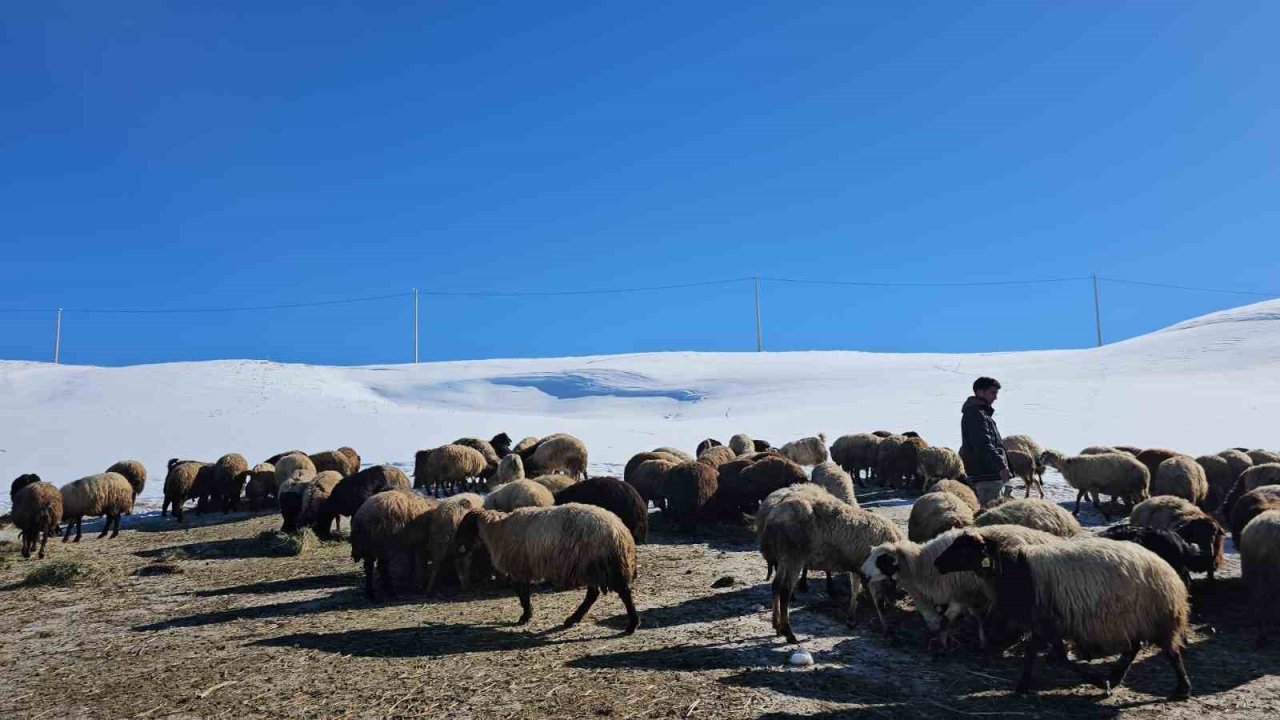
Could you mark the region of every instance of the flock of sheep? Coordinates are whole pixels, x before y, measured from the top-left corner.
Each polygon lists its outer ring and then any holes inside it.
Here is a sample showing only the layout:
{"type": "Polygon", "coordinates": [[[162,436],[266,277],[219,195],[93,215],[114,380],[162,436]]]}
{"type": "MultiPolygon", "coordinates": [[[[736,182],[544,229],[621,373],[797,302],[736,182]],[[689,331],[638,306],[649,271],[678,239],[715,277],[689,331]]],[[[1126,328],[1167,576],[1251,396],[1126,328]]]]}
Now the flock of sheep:
{"type": "MultiPolygon", "coordinates": [[[[442,575],[456,575],[461,588],[496,574],[510,581],[521,601],[520,625],[532,619],[531,590],[536,582],[586,590],[585,599],[563,625],[579,623],[601,593],[615,592],[627,610],[627,635],[641,623],[632,598],[637,544],[646,542],[651,504],[680,532],[695,535],[702,526],[752,517],[773,593],[772,624],[778,635],[796,643],[788,612],[792,595],[810,571],[826,573],[828,592],[834,594],[831,573],[848,574],[850,622],[864,588],[884,628],[883,600],[893,587],[906,593],[944,650],[956,624],[972,617],[982,647],[991,633],[1030,632],[1019,692],[1028,690],[1035,655],[1044,647],[1066,661],[1068,640],[1077,657],[1121,655],[1108,677],[1096,681],[1109,690],[1121,683],[1141,644],[1157,645],[1175,669],[1177,698],[1191,693],[1182,653],[1188,630],[1190,573],[1212,574],[1222,566],[1226,525],[1241,556],[1243,575],[1256,601],[1264,640],[1280,585],[1280,453],[1237,448],[1195,459],[1164,448],[1090,447],[1070,457],[1019,434],[1004,440],[1012,474],[1026,486],[1021,498],[1014,497],[1012,484],[969,486],[958,453],[931,445],[914,433],[875,432],[841,436],[828,448],[822,434],[776,447],[743,434],[700,442],[693,455],[668,446],[636,454],[626,464],[622,477],[587,477],[587,448],[574,436],[467,438],[416,454],[412,478],[389,464],[365,467],[354,449],[280,453],[251,468],[241,455],[229,454],[212,463],[173,459],[167,465],[162,512],[182,522],[184,505],[194,500],[197,512],[236,509],[244,497],[255,510],[274,497],[287,533],[307,527],[326,538],[349,516],[352,558],[362,564],[369,598],[414,586],[434,594],[442,575]],[[858,489],[874,486],[916,494],[905,535],[892,520],[859,506],[858,489]],[[1077,492],[1074,514],[1042,498],[1045,468],[1055,468],[1077,492]],[[1075,516],[1086,498],[1105,516],[1127,512],[1129,521],[1096,535],[1085,532],[1075,516]]],[[[22,555],[44,557],[48,539],[65,522],[63,541],[80,540],[83,517],[106,516],[100,537],[118,534],[121,515],[129,513],[146,482],[146,470],[136,461],[125,461],[59,488],[26,474],[12,482],[13,521],[22,533],[22,555]]]]}

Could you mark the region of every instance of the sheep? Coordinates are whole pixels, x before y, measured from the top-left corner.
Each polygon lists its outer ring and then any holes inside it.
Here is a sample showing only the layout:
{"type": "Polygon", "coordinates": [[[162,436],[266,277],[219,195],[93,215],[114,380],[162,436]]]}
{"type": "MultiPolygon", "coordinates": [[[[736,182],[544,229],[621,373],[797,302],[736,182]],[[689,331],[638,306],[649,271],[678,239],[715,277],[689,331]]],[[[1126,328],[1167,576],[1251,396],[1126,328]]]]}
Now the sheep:
{"type": "Polygon", "coordinates": [[[539,442],[529,457],[524,458],[527,473],[533,476],[549,474],[559,472],[574,478],[587,478],[588,452],[583,442],[577,438],[566,434],[559,434],[545,438],[539,442]]]}
{"type": "Polygon", "coordinates": [[[986,648],[984,621],[995,596],[989,585],[973,573],[963,572],[940,574],[934,566],[935,559],[963,532],[972,532],[1003,547],[1012,547],[1023,544],[1048,544],[1063,541],[1059,537],[1035,529],[1014,525],[993,525],[987,527],[949,530],[923,544],[907,540],[882,544],[872,548],[861,570],[869,585],[892,582],[907,592],[931,632],[941,633],[939,639],[945,648],[948,641],[948,629],[966,611],[978,620],[979,645],[986,648]]]}
{"type": "Polygon", "coordinates": [[[1243,494],[1230,510],[1229,521],[1233,543],[1238,550],[1241,546],[1243,529],[1254,518],[1264,512],[1271,510],[1280,510],[1280,485],[1267,485],[1255,489],[1243,494]]]}
{"type": "Polygon", "coordinates": [[[732,522],[740,518],[745,504],[743,498],[749,492],[741,473],[756,462],[746,457],[742,457],[720,465],[716,468],[717,478],[716,491],[708,501],[703,513],[710,519],[732,522]]]}
{"type": "MultiPolygon", "coordinates": [[[[800,466],[783,457],[772,457],[738,468],[736,474],[732,468],[723,476],[727,483],[721,487],[719,472],[715,471],[716,482],[713,496],[709,502],[708,513],[724,518],[733,518],[745,513],[754,513],[761,502],[774,491],[791,485],[805,483],[808,479],[800,466]]],[[[719,467],[737,466],[737,460],[719,467]]]]}
{"type": "Polygon", "coordinates": [[[295,479],[295,473],[302,470],[303,476],[314,476],[317,472],[317,468],[309,456],[301,453],[292,453],[282,457],[273,464],[276,478],[277,488],[286,481],[295,479]]]}
{"type": "Polygon", "coordinates": [[[1150,478],[1154,480],[1156,476],[1159,465],[1166,460],[1175,457],[1182,455],[1182,454],[1172,450],[1156,448],[1149,448],[1141,451],[1136,457],[1137,460],[1145,465],[1148,469],[1150,478]]]}
{"type": "Polygon", "coordinates": [[[275,454],[262,462],[266,464],[276,465],[281,459],[289,455],[298,454],[307,455],[306,451],[295,449],[275,454]]]}
{"type": "Polygon", "coordinates": [[[485,460],[486,469],[479,477],[486,480],[493,475],[501,458],[498,455],[496,451],[489,442],[478,438],[461,438],[449,444],[469,447],[481,453],[485,460]]]}
{"type": "Polygon", "coordinates": [[[959,479],[965,477],[963,465],[958,453],[950,448],[942,447],[926,447],[917,449],[917,458],[915,472],[916,476],[926,487],[939,480],[946,479],[959,479]]]}
{"type": "Polygon", "coordinates": [[[744,433],[740,433],[732,436],[729,442],[730,449],[737,455],[742,455],[755,452],[754,442],[750,436],[744,433]]]}
{"type": "Polygon", "coordinates": [[[954,495],[946,492],[924,494],[913,503],[908,521],[908,539],[914,542],[923,543],[951,529],[967,527],[974,523],[974,513],[964,502],[954,495]]]}
{"type": "Polygon", "coordinates": [[[1136,505],[1130,514],[1129,524],[1173,531],[1189,543],[1196,545],[1200,552],[1198,559],[1187,565],[1192,572],[1205,572],[1211,581],[1216,570],[1221,568],[1224,563],[1224,532],[1216,520],[1184,498],[1168,495],[1153,497],[1136,505]]]}
{"type": "Polygon", "coordinates": [[[732,449],[727,446],[720,445],[709,448],[698,456],[697,461],[705,464],[714,469],[725,463],[735,460],[738,456],[732,449]]]}
{"type": "Polygon", "coordinates": [[[640,623],[633,601],[632,586],[637,571],[635,545],[631,535],[618,517],[609,511],[590,505],[570,503],[551,507],[521,509],[510,513],[488,510],[471,511],[464,518],[457,531],[456,545],[460,569],[467,571],[477,545],[482,544],[488,550],[494,569],[507,575],[515,586],[522,608],[517,625],[528,624],[533,614],[530,597],[533,583],[547,580],[560,589],[588,588],[584,601],[562,626],[567,629],[582,620],[601,592],[615,591],[622,601],[629,619],[624,634],[631,636],[640,623]]]}
{"type": "Polygon", "coordinates": [[[910,489],[915,482],[914,490],[919,493],[923,488],[925,481],[916,475],[919,453],[931,446],[921,437],[907,437],[906,441],[899,448],[898,464],[901,469],[903,486],[910,489]]]}
{"type": "Polygon", "coordinates": [[[67,522],[62,541],[67,542],[70,537],[73,524],[76,530],[75,542],[81,541],[83,517],[87,515],[91,517],[105,515],[106,519],[98,539],[104,538],[110,530],[113,539],[119,535],[121,515],[132,513],[134,502],[133,489],[126,478],[118,473],[109,472],[87,476],[65,485],[60,489],[62,501],[62,516],[67,522]]]}
{"type": "Polygon", "coordinates": [[[718,486],[718,478],[716,470],[704,463],[695,461],[678,464],[666,470],[663,476],[661,494],[666,500],[665,512],[670,514],[671,519],[680,530],[687,533],[695,533],[703,508],[714,494],[718,486]]]}
{"type": "Polygon", "coordinates": [[[174,519],[179,522],[183,522],[183,507],[186,500],[191,497],[196,487],[197,479],[202,475],[212,475],[212,466],[203,462],[171,459],[168,464],[168,471],[164,485],[164,496],[161,515],[165,516],[171,506],[174,519]]]}
{"type": "MultiPolygon", "coordinates": [[[[303,505],[309,489],[313,486],[316,475],[307,475],[305,471],[299,470],[292,479],[277,487],[277,504],[283,521],[279,532],[286,533],[296,533],[299,528],[299,519],[302,514],[303,505]]],[[[314,514],[312,518],[314,523],[314,514]]]]}
{"type": "Polygon", "coordinates": [[[1280,465],[1272,464],[1250,466],[1241,474],[1228,492],[1223,504],[1223,511],[1229,515],[1234,505],[1244,493],[1262,486],[1280,484],[1280,465]]]}
{"type": "Polygon", "coordinates": [[[830,450],[831,459],[838,463],[842,468],[851,474],[855,482],[860,484],[865,471],[867,481],[871,478],[876,467],[877,450],[881,438],[869,433],[852,434],[842,436],[833,443],[830,450]]]}
{"type": "Polygon", "coordinates": [[[352,457],[338,450],[318,452],[309,456],[317,472],[334,471],[344,477],[355,473],[359,468],[352,457]]]}
{"type": "Polygon", "coordinates": [[[493,437],[489,442],[490,445],[498,456],[500,460],[511,454],[512,450],[512,439],[507,433],[501,432],[493,437]]]}
{"type": "Polygon", "coordinates": [[[1208,493],[1208,485],[1206,476],[1202,468],[1191,457],[1179,455],[1163,461],[1158,467],[1156,473],[1151,480],[1149,493],[1153,496],[1165,495],[1181,497],[1195,504],[1202,504],[1208,493]]]}
{"type": "Polygon", "coordinates": [[[1160,528],[1122,523],[1108,528],[1099,533],[1099,537],[1120,541],[1133,542],[1153,552],[1173,568],[1189,589],[1191,583],[1189,566],[1196,564],[1202,550],[1197,546],[1189,543],[1173,531],[1160,528]]]}
{"type": "Polygon", "coordinates": [[[633,475],[640,464],[649,460],[662,460],[671,462],[673,464],[678,464],[685,461],[674,455],[663,452],[642,452],[634,455],[628,460],[624,468],[623,480],[631,484],[633,475]]]}
{"type": "Polygon", "coordinates": [[[562,474],[554,473],[531,478],[531,481],[543,487],[553,494],[567,488],[572,485],[578,482],[578,480],[562,474]]]}
{"type": "Polygon", "coordinates": [[[706,438],[698,443],[695,452],[695,457],[701,455],[706,450],[711,447],[723,445],[720,441],[712,438],[706,438]]]}
{"type": "Polygon", "coordinates": [[[1020,434],[1007,436],[1001,439],[1006,452],[1015,450],[1028,454],[1036,463],[1035,473],[1041,486],[1043,485],[1043,477],[1046,467],[1044,463],[1040,461],[1045,448],[1029,436],[1020,434]]]}
{"type": "MultiPolygon", "coordinates": [[[[1030,493],[1033,487],[1037,488],[1040,498],[1044,497],[1043,485],[1038,481],[1037,473],[1038,465],[1036,458],[1019,450],[1006,450],[1006,458],[1011,475],[1024,481],[1025,488],[1024,497],[1030,497],[1030,493]]],[[[1005,494],[1011,494],[1011,487],[1006,485],[1005,494]]]]}
{"type": "Polygon", "coordinates": [[[42,481],[38,474],[28,473],[19,476],[12,482],[10,492],[11,500],[23,487],[42,481]]]}
{"type": "Polygon", "coordinates": [[[509,453],[501,459],[493,476],[489,478],[487,486],[489,490],[495,489],[499,486],[516,480],[525,479],[524,464],[519,454],[509,453]]]}
{"type": "MultiPolygon", "coordinates": [[[[872,548],[883,543],[903,540],[902,533],[893,522],[877,514],[845,504],[824,491],[795,494],[774,506],[765,519],[759,548],[767,563],[778,568],[772,584],[772,623],[776,633],[792,643],[798,642],[789,623],[789,606],[792,593],[804,570],[848,573],[851,592],[848,610],[848,622],[853,623],[861,584],[858,573],[872,548]]],[[[880,606],[877,588],[873,586],[869,590],[882,627],[887,629],[880,606]]]]}
{"type": "Polygon", "coordinates": [[[20,487],[12,496],[12,522],[20,532],[22,557],[30,558],[33,549],[38,545],[37,559],[44,559],[50,534],[56,534],[63,515],[63,498],[58,488],[51,484],[37,480],[20,487]]]}
{"type": "Polygon", "coordinates": [[[402,558],[409,560],[411,582],[420,563],[416,561],[421,548],[407,543],[405,530],[412,522],[437,506],[438,502],[410,490],[391,490],[373,495],[363,503],[351,519],[351,555],[354,562],[363,563],[366,596],[371,601],[377,601],[374,586],[375,565],[385,594],[394,596],[391,564],[402,558]]]}
{"type": "Polygon", "coordinates": [[[511,451],[520,454],[522,454],[536,446],[540,439],[540,438],[533,436],[523,438],[512,447],[511,451]]]}
{"type": "MultiPolygon", "coordinates": [[[[343,475],[337,471],[322,471],[313,477],[302,492],[301,505],[296,520],[297,526],[304,526],[313,523],[323,504],[329,497],[337,483],[343,479],[343,475]]],[[[340,531],[340,517],[335,517],[335,531],[340,531]]]]}
{"type": "Polygon", "coordinates": [[[1110,519],[1109,513],[1101,504],[1098,493],[1106,493],[1125,500],[1130,506],[1147,498],[1150,479],[1150,474],[1145,465],[1137,459],[1127,454],[1115,453],[1067,457],[1053,450],[1046,450],[1041,460],[1059,472],[1070,485],[1078,491],[1074,513],[1078,515],[1081,501],[1087,494],[1091,496],[1092,502],[1105,519],[1110,519]]]}
{"type": "Polygon", "coordinates": [[[1086,533],[1073,516],[1055,503],[1043,499],[1025,498],[1011,501],[984,511],[976,516],[974,524],[978,526],[989,526],[999,524],[1011,524],[1034,528],[1065,538],[1077,537],[1086,533]]]}
{"type": "Polygon", "coordinates": [[[1277,452],[1261,449],[1248,450],[1246,454],[1255,466],[1267,464],[1280,464],[1280,452],[1277,452]]]}
{"type": "Polygon", "coordinates": [[[829,460],[824,433],[820,433],[815,437],[808,437],[786,443],[780,449],[783,455],[797,464],[808,466],[816,465],[829,460]]]}
{"type": "Polygon", "coordinates": [[[756,452],[760,452],[767,451],[773,447],[769,441],[761,439],[753,439],[752,443],[753,447],[752,449],[756,452]]]}
{"type": "Polygon", "coordinates": [[[953,494],[968,506],[975,515],[979,512],[980,506],[976,495],[972,488],[958,480],[944,479],[936,482],[927,489],[927,493],[940,492],[947,492],[953,494]]]}
{"type": "Polygon", "coordinates": [[[879,485],[896,487],[900,485],[907,474],[914,472],[916,468],[913,463],[912,468],[905,468],[902,464],[904,457],[902,449],[910,438],[900,435],[893,435],[882,438],[876,449],[876,461],[875,472],[879,485]]]}
{"type": "Polygon", "coordinates": [[[653,502],[654,506],[660,509],[666,509],[666,495],[665,485],[667,473],[680,464],[672,460],[660,459],[652,459],[641,462],[630,474],[624,474],[624,481],[633,486],[641,495],[645,499],[646,503],[653,502]]]}
{"type": "Polygon", "coordinates": [[[478,478],[487,470],[487,462],[481,452],[467,446],[448,444],[432,450],[420,451],[415,455],[414,488],[429,488],[437,495],[464,487],[468,478],[478,478]]]}
{"type": "Polygon", "coordinates": [[[554,494],[542,484],[529,480],[519,480],[502,486],[485,497],[484,504],[485,509],[509,512],[522,507],[548,507],[555,504],[554,494]]]}
{"type": "Polygon", "coordinates": [[[1155,554],[1135,544],[1098,538],[1081,539],[1071,542],[1001,548],[973,533],[962,533],[934,562],[941,574],[969,570],[989,579],[995,590],[995,611],[1031,629],[1031,639],[1026,646],[1023,672],[1015,690],[1020,694],[1029,692],[1035,655],[1047,644],[1055,649],[1068,639],[1085,655],[1122,653],[1106,684],[1107,692],[1121,684],[1143,641],[1159,645],[1178,677],[1174,698],[1188,698],[1190,686],[1181,651],[1188,631],[1189,605],[1186,589],[1175,571],[1155,554]]]}
{"type": "Polygon", "coordinates": [[[1269,510],[1254,517],[1242,530],[1239,550],[1244,580],[1252,595],[1259,627],[1257,646],[1262,648],[1267,643],[1269,631],[1275,624],[1275,600],[1280,594],[1280,510],[1269,510]]]}
{"type": "Polygon", "coordinates": [[[644,500],[634,488],[614,477],[593,477],[557,492],[554,497],[556,506],[574,503],[597,506],[616,514],[627,528],[636,544],[643,544],[647,538],[648,520],[648,512],[644,500]]]}
{"type": "Polygon", "coordinates": [[[249,476],[249,470],[248,463],[242,455],[234,453],[230,453],[221,457],[214,465],[214,475],[212,499],[220,503],[224,514],[238,508],[245,481],[249,476]]]}
{"type": "Polygon", "coordinates": [[[394,489],[410,490],[408,479],[402,471],[395,467],[384,465],[374,465],[342,479],[334,486],[327,499],[320,503],[312,525],[314,532],[322,538],[331,537],[330,527],[342,515],[353,516],[365,500],[376,493],[394,489]]]}
{"type": "Polygon", "coordinates": [[[858,506],[852,477],[833,461],[828,461],[815,466],[811,473],[810,482],[821,486],[837,498],[853,506],[858,506]]]}
{"type": "Polygon", "coordinates": [[[688,453],[673,447],[664,446],[664,447],[655,448],[652,452],[664,454],[672,456],[679,462],[687,462],[694,461],[696,458],[688,453]]]}
{"type": "Polygon", "coordinates": [[[275,480],[274,466],[267,463],[261,463],[254,466],[249,473],[249,479],[246,494],[249,500],[251,510],[256,511],[260,509],[264,500],[269,497],[276,497],[278,489],[275,480]]]}
{"type": "Polygon", "coordinates": [[[883,430],[878,430],[871,433],[871,434],[882,439],[893,436],[898,434],[889,431],[883,430]]]}
{"type": "Polygon", "coordinates": [[[1200,465],[1205,474],[1208,487],[1208,492],[1203,504],[1206,509],[1215,510],[1221,508],[1237,477],[1232,475],[1230,465],[1226,459],[1216,455],[1205,455],[1196,458],[1196,462],[1200,465]]]}
{"type": "Polygon", "coordinates": [[[1234,449],[1227,449],[1217,454],[1228,462],[1233,476],[1233,481],[1253,465],[1253,461],[1245,452],[1234,449]]]}
{"type": "Polygon", "coordinates": [[[122,475],[128,480],[133,488],[135,498],[142,493],[145,487],[147,476],[146,470],[144,466],[141,462],[134,460],[122,460],[115,463],[105,470],[108,472],[114,472],[122,475]]]}
{"type": "Polygon", "coordinates": [[[337,451],[347,457],[349,461],[350,474],[353,474],[361,469],[362,465],[361,457],[355,449],[348,446],[341,446],[337,451]]]}
{"type": "MultiPolygon", "coordinates": [[[[461,493],[443,499],[436,508],[414,521],[412,528],[415,535],[421,538],[421,544],[425,546],[430,564],[426,585],[426,594],[433,595],[440,573],[447,561],[456,561],[455,540],[457,529],[464,516],[471,511],[483,509],[485,498],[473,493],[461,493]]],[[[466,590],[469,580],[469,576],[458,572],[461,587],[466,590]]]]}
{"type": "Polygon", "coordinates": [[[1089,446],[1083,449],[1077,454],[1082,455],[1095,455],[1120,453],[1121,451],[1114,447],[1110,446],[1089,446]]]}

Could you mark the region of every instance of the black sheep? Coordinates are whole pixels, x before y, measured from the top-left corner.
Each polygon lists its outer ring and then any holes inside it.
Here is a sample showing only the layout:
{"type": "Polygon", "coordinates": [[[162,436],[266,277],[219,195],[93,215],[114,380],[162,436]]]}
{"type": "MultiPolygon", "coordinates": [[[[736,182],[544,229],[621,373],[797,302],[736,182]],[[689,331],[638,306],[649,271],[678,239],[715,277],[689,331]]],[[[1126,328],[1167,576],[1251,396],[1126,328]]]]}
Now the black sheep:
{"type": "Polygon", "coordinates": [[[505,432],[501,432],[493,437],[489,442],[500,459],[510,454],[511,450],[512,441],[509,435],[505,432]]]}
{"type": "Polygon", "coordinates": [[[32,473],[18,476],[11,484],[11,499],[23,488],[27,486],[42,481],[38,475],[32,473]]]}
{"type": "Polygon", "coordinates": [[[699,442],[696,448],[695,457],[700,456],[708,448],[723,445],[719,440],[708,438],[699,442]]]}
{"type": "Polygon", "coordinates": [[[766,440],[758,439],[753,440],[754,451],[761,452],[771,449],[772,445],[766,440]]]}
{"type": "Polygon", "coordinates": [[[607,510],[618,516],[629,531],[637,544],[643,544],[647,538],[648,520],[647,504],[636,489],[614,476],[593,477],[581,482],[575,483],[555,494],[555,505],[574,503],[593,505],[607,510]]]}
{"type": "Polygon", "coordinates": [[[402,479],[403,474],[397,469],[381,465],[376,465],[360,471],[339,481],[320,508],[313,524],[313,529],[318,536],[326,538],[331,536],[331,528],[335,519],[341,516],[353,516],[359,509],[362,503],[376,493],[393,489],[409,489],[402,479]]]}
{"type": "Polygon", "coordinates": [[[1119,524],[1103,531],[1099,536],[1113,540],[1133,542],[1153,552],[1172,567],[1189,587],[1190,583],[1190,566],[1197,565],[1202,553],[1201,549],[1185,540],[1176,533],[1170,530],[1129,524],[1119,524]]]}
{"type": "Polygon", "coordinates": [[[694,461],[682,463],[671,468],[664,477],[662,491],[666,499],[666,509],[675,525],[683,532],[694,533],[708,501],[715,493],[718,483],[717,471],[706,464],[694,461]]]}

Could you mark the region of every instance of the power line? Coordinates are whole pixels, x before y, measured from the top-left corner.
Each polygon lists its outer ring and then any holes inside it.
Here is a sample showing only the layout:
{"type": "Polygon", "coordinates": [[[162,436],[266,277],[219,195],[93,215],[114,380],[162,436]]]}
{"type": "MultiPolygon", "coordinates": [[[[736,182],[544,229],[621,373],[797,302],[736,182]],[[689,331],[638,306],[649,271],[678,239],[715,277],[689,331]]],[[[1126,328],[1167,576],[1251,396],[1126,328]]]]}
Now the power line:
{"type": "Polygon", "coordinates": [[[762,276],[760,280],[797,284],[866,287],[967,287],[986,286],[1027,285],[1070,282],[1089,280],[1091,276],[1080,276],[1023,280],[948,282],[900,282],[815,280],[762,276]]]}
{"type": "Polygon", "coordinates": [[[1129,285],[1202,292],[1268,297],[1280,297],[1280,293],[1274,292],[1261,292],[1241,290],[1234,290],[1198,287],[1130,280],[1099,276],[1098,279],[1103,281],[1129,285]]]}
{"type": "Polygon", "coordinates": [[[681,289],[742,283],[753,281],[754,277],[741,277],[722,280],[665,285],[607,289],[581,290],[541,291],[419,291],[421,295],[458,297],[542,297],[620,294],[681,289]]]}
{"type": "Polygon", "coordinates": [[[267,305],[214,308],[163,308],[141,309],[105,308],[66,308],[63,312],[74,313],[117,314],[185,314],[227,313],[299,308],[348,304],[376,301],[411,296],[410,292],[398,293],[374,296],[307,302],[267,305]]]}

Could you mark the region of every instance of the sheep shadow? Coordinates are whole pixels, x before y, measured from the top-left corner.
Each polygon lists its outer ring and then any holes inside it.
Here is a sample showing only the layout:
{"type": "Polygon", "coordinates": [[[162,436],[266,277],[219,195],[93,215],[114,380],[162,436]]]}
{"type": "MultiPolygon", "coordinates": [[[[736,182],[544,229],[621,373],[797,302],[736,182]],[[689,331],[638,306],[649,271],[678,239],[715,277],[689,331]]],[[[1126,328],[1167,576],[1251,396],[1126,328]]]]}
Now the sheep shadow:
{"type": "Polygon", "coordinates": [[[205,626],[240,620],[293,617],[325,612],[353,605],[361,596],[353,590],[348,592],[339,591],[322,598],[318,598],[247,607],[239,607],[216,611],[205,612],[132,627],[134,632],[145,632],[205,626]]]}
{"type": "Polygon", "coordinates": [[[754,585],[726,591],[711,590],[709,594],[691,598],[676,604],[648,609],[641,612],[642,625],[648,627],[668,627],[694,623],[707,623],[735,617],[755,614],[757,605],[770,606],[772,596],[768,585],[754,585]]]}
{"type": "Polygon", "coordinates": [[[488,625],[446,624],[371,630],[353,630],[330,633],[298,633],[259,640],[250,644],[256,646],[304,649],[349,656],[384,658],[432,658],[481,652],[523,650],[553,645],[587,641],[592,638],[557,639],[549,637],[550,632],[534,633],[488,625]]]}
{"type": "Polygon", "coordinates": [[[755,535],[745,519],[741,521],[700,522],[695,532],[689,533],[682,531],[660,512],[651,512],[649,516],[649,529],[645,544],[667,546],[678,546],[694,544],[704,544],[713,549],[731,551],[753,551],[757,548],[755,535]]]}
{"type": "Polygon", "coordinates": [[[255,537],[248,537],[196,542],[138,551],[135,555],[145,558],[178,559],[238,559],[284,557],[291,554],[279,547],[255,537]]]}
{"type": "Polygon", "coordinates": [[[207,590],[201,590],[194,593],[195,597],[212,597],[242,594],[272,594],[299,591],[341,588],[354,588],[357,584],[357,576],[351,573],[341,573],[338,574],[305,576],[280,580],[263,581],[207,590]]]}
{"type": "Polygon", "coordinates": [[[203,514],[197,514],[194,510],[186,509],[182,523],[177,521],[172,515],[162,517],[156,512],[150,512],[131,521],[122,522],[122,529],[129,529],[144,533],[167,532],[177,530],[206,527],[243,521],[257,517],[272,514],[270,510],[264,509],[257,511],[239,510],[224,514],[220,511],[208,511],[203,514]]]}
{"type": "Polygon", "coordinates": [[[786,655],[774,654],[770,650],[787,650],[787,646],[733,647],[709,645],[667,647],[594,655],[587,655],[568,661],[564,666],[577,669],[598,670],[608,669],[621,670],[694,671],[754,668],[775,665],[786,660],[786,655]]]}

